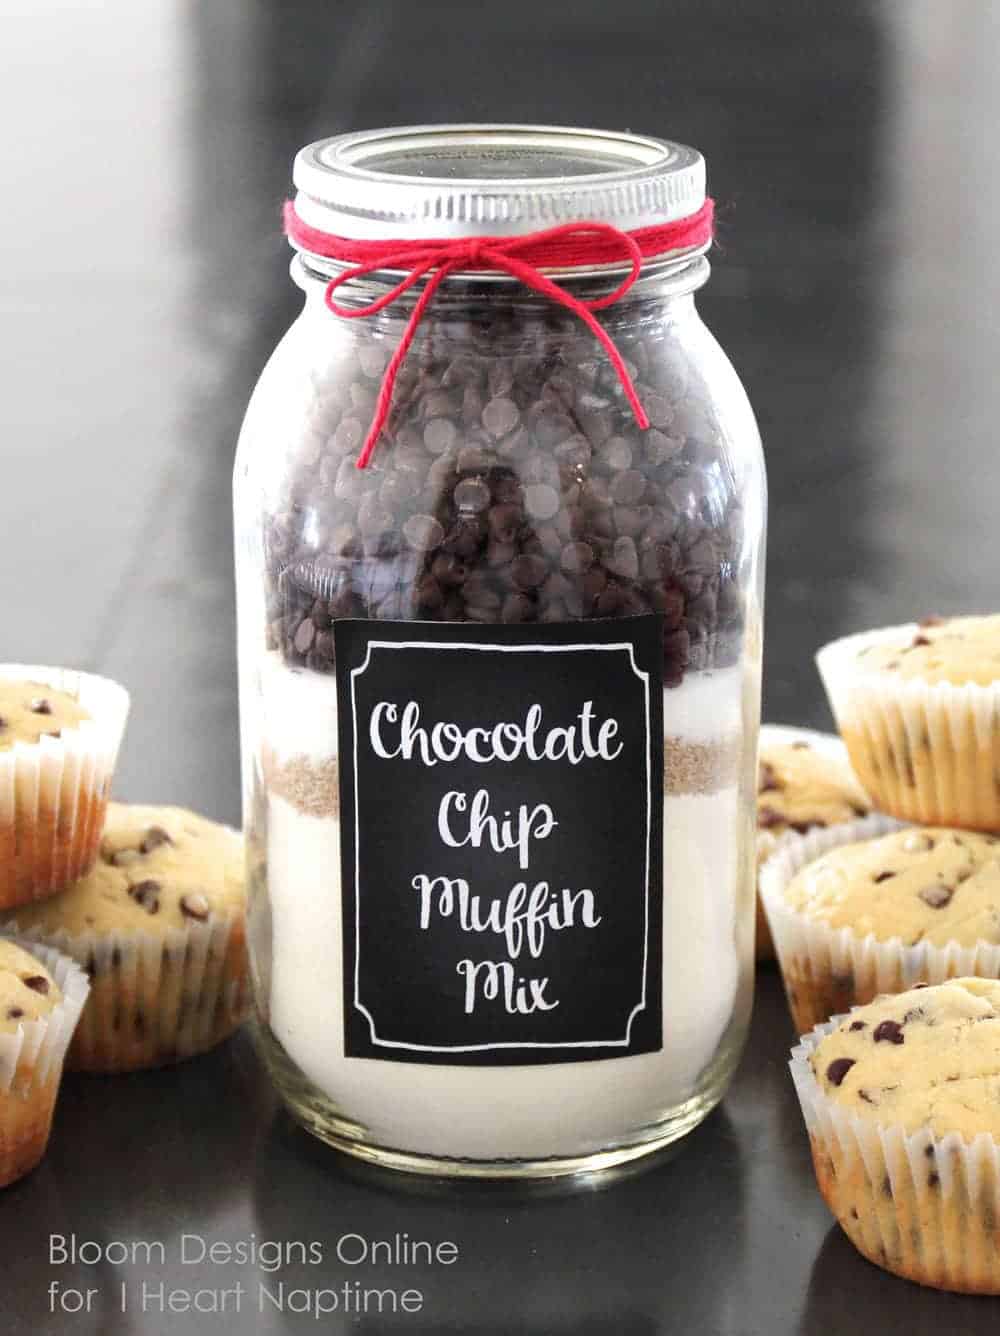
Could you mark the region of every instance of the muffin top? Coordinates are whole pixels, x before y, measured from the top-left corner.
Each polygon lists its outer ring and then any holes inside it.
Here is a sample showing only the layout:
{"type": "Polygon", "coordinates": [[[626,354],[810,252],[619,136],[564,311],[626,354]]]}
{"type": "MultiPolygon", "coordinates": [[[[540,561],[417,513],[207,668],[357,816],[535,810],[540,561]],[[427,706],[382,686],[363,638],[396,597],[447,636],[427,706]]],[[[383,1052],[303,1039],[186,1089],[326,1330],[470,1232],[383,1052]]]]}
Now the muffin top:
{"type": "Polygon", "coordinates": [[[937,1138],[955,1132],[968,1142],[982,1131],[1000,1138],[1000,981],[967,977],[884,997],[856,1010],[818,1044],[809,1061],[822,1091],[835,1103],[852,1112],[882,1123],[901,1124],[908,1134],[926,1128],[937,1138]]]}
{"type": "Polygon", "coordinates": [[[18,742],[35,743],[45,735],[59,737],[63,728],[73,728],[91,717],[72,695],[36,682],[0,678],[0,752],[9,750],[18,742]]]}
{"type": "Polygon", "coordinates": [[[790,742],[762,742],[758,772],[758,828],[779,835],[789,830],[802,833],[817,827],[826,827],[856,820],[868,814],[870,806],[847,761],[820,750],[804,739],[790,742]]]}
{"type": "Polygon", "coordinates": [[[861,937],[871,933],[880,941],[898,937],[908,946],[924,941],[939,947],[953,941],[968,947],[981,940],[1000,943],[1000,837],[947,828],[929,827],[902,829],[874,839],[838,847],[803,867],[785,888],[784,897],[791,908],[834,929],[848,927],[861,937]]]}
{"type": "Polygon", "coordinates": [[[244,895],[243,847],[241,839],[231,830],[181,808],[109,804],[98,860],[89,874],[58,895],[17,909],[13,916],[20,930],[48,933],[61,930],[73,935],[96,933],[160,933],[210,921],[217,916],[227,917],[242,906],[244,895]]]}
{"type": "Polygon", "coordinates": [[[13,942],[0,938],[0,1034],[13,1034],[22,1025],[50,1014],[61,1000],[62,994],[48,970],[34,957],[13,942]]]}
{"type": "Polygon", "coordinates": [[[932,684],[939,683],[988,685],[1000,679],[1000,614],[947,618],[928,617],[904,638],[872,644],[858,652],[859,664],[866,669],[890,672],[904,679],[919,679],[932,684]]]}

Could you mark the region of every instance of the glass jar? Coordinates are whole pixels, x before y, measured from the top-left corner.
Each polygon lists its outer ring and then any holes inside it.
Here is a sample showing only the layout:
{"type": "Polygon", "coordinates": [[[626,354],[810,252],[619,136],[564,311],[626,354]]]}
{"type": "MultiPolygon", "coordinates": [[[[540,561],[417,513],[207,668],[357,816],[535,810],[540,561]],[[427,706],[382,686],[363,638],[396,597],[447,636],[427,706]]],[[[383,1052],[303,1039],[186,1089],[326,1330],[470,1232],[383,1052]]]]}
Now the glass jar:
{"type": "MultiPolygon", "coordinates": [[[[348,320],[400,280],[399,271],[355,278],[337,288],[338,316],[325,300],[343,266],[300,243],[291,269],[305,306],[266,366],[246,414],[235,470],[240,679],[252,962],[261,1052],[291,1113],[327,1143],[381,1164],[439,1173],[528,1176],[598,1168],[651,1151],[693,1128],[722,1097],[744,1041],[752,1001],[755,765],[759,712],[764,484],[759,435],[741,383],[696,311],[693,294],[709,277],[704,243],[647,259],[637,283],[600,314],[651,424],[639,427],[620,378],[595,334],[560,303],[500,271],[449,272],[423,313],[392,390],[391,410],[366,468],[357,461],[390,362],[427,276],[382,308],[348,320]]],[[[434,127],[344,136],[305,148],[296,159],[296,215],[316,233],[360,239],[521,235],[558,221],[595,220],[626,231],[692,216],[704,203],[704,161],[692,149],[637,136],[523,127],[434,127]]],[[[622,266],[576,264],[557,278],[579,300],[597,299],[621,282],[622,266]]]]}

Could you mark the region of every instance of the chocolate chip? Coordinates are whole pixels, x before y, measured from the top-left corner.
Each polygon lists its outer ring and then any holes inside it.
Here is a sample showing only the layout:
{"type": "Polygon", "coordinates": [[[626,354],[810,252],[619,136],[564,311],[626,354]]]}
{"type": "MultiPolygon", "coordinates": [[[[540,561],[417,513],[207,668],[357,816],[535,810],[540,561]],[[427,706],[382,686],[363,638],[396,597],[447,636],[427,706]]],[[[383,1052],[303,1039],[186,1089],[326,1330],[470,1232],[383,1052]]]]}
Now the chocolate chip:
{"type": "Polygon", "coordinates": [[[921,900],[930,907],[939,909],[947,906],[953,898],[954,889],[936,883],[919,891],[918,895],[921,900]]]}
{"type": "Polygon", "coordinates": [[[758,778],[758,793],[781,790],[782,785],[775,770],[771,764],[762,760],[759,765],[758,778]]]}
{"type": "Polygon", "coordinates": [[[457,430],[453,422],[447,418],[435,418],[430,421],[425,428],[423,434],[424,443],[428,451],[435,455],[442,455],[454,445],[457,438],[457,430]]]}
{"type": "Polygon", "coordinates": [[[487,509],[492,499],[490,489],[486,483],[479,478],[470,478],[462,481],[456,486],[453,494],[454,502],[460,511],[478,513],[487,509]]]}
{"type": "Polygon", "coordinates": [[[860,1020],[855,1020],[848,1027],[850,1031],[860,1031],[866,1029],[866,1023],[860,1020]]]}
{"type": "Polygon", "coordinates": [[[6,1014],[7,1020],[16,1020],[22,1018],[25,1014],[24,1010],[19,1007],[13,1006],[8,1008],[6,1014]]]}
{"type": "Polygon", "coordinates": [[[507,624],[517,624],[529,619],[533,610],[533,605],[529,597],[522,593],[511,593],[503,602],[501,613],[501,621],[507,624]]]}
{"type": "Polygon", "coordinates": [[[482,421],[488,432],[495,438],[500,438],[506,436],[516,428],[520,421],[520,413],[516,404],[511,399],[501,396],[491,399],[486,405],[482,414],[482,421]]]}
{"type": "Polygon", "coordinates": [[[208,919],[210,911],[210,905],[206,896],[200,893],[187,893],[180,898],[180,908],[184,916],[200,921],[204,921],[208,919]]]}
{"type": "Polygon", "coordinates": [[[300,623],[295,633],[293,640],[294,647],[299,654],[305,655],[312,645],[315,635],[315,627],[310,618],[305,618],[300,623]]]}
{"type": "Polygon", "coordinates": [[[585,542],[571,542],[564,546],[560,555],[560,563],[562,570],[572,575],[582,574],[591,567],[595,559],[595,553],[591,545],[585,542]]]}
{"type": "Polygon", "coordinates": [[[784,818],[782,814],[766,806],[758,807],[757,824],[760,829],[770,829],[784,824],[784,818]]]}
{"type": "Polygon", "coordinates": [[[827,1080],[834,1086],[839,1087],[842,1083],[848,1072],[855,1064],[855,1060],[846,1057],[842,1057],[832,1061],[827,1068],[827,1080]]]}
{"type": "Polygon", "coordinates": [[[154,880],[146,880],[130,886],[127,892],[131,898],[151,915],[158,913],[160,906],[159,896],[162,889],[161,884],[154,880]]]}
{"type": "Polygon", "coordinates": [[[50,990],[50,985],[49,981],[45,976],[39,975],[30,975],[22,978],[22,982],[24,986],[42,995],[47,995],[50,990]]]}
{"type": "Polygon", "coordinates": [[[616,471],[622,471],[630,468],[633,461],[633,448],[625,438],[616,436],[609,439],[605,444],[602,451],[603,457],[608,467],[616,471]]]}
{"type": "Polygon", "coordinates": [[[427,514],[416,514],[409,517],[402,526],[403,537],[410,548],[418,552],[430,551],[440,546],[444,539],[444,528],[437,519],[427,514]]]}
{"type": "Polygon", "coordinates": [[[914,637],[911,646],[911,648],[921,647],[930,645],[933,642],[927,637],[919,634],[914,637]]]}
{"type": "Polygon", "coordinates": [[[521,315],[500,303],[461,322],[451,309],[430,313],[420,339],[399,371],[390,416],[370,469],[355,466],[388,356],[383,330],[352,330],[353,353],[342,357],[342,376],[318,389],[291,467],[276,477],[273,507],[263,520],[267,645],[293,666],[331,674],[335,669],[333,624],[344,617],[415,618],[445,622],[550,622],[659,613],[664,621],[664,677],[668,686],[679,684],[687,671],[728,666],[737,660],[742,642],[744,599],[736,576],[745,546],[744,521],[728,472],[720,475],[709,500],[702,478],[720,438],[715,419],[673,336],[653,328],[620,332],[622,351],[653,425],[639,433],[613,371],[594,352],[591,336],[558,316],[521,315]],[[569,584],[546,590],[546,581],[558,571],[569,584]],[[469,578],[486,573],[488,588],[469,578]]]}
{"type": "Polygon", "coordinates": [[[0,729],[4,729],[8,726],[7,721],[3,716],[0,716],[0,729]]]}
{"type": "Polygon", "coordinates": [[[142,855],[140,849],[130,849],[126,848],[114,852],[107,857],[107,861],[110,865],[118,867],[126,866],[139,860],[142,855]]]}
{"type": "Polygon", "coordinates": [[[660,429],[669,426],[675,415],[675,411],[667,399],[655,394],[645,393],[643,397],[643,406],[652,427],[660,429]]]}
{"type": "Polygon", "coordinates": [[[873,878],[874,884],[880,884],[889,879],[893,878],[897,874],[889,869],[878,873],[873,878]]]}
{"type": "Polygon", "coordinates": [[[639,562],[635,543],[633,538],[625,536],[615,540],[612,551],[606,562],[607,568],[614,574],[628,581],[633,581],[638,578],[639,570],[639,562]]]}
{"type": "Polygon", "coordinates": [[[157,848],[163,845],[173,845],[174,841],[166,830],[158,826],[148,828],[139,847],[140,852],[145,855],[150,853],[157,848]]]}
{"type": "Polygon", "coordinates": [[[548,565],[542,557],[529,554],[518,557],[511,565],[511,575],[514,583],[520,590],[527,590],[535,588],[542,583],[548,572],[548,565]]]}
{"type": "Polygon", "coordinates": [[[560,507],[560,500],[559,495],[555,488],[545,483],[537,483],[526,487],[524,493],[524,503],[527,513],[537,520],[549,520],[556,515],[560,507]]]}
{"type": "Polygon", "coordinates": [[[31,701],[30,708],[33,713],[47,716],[52,714],[52,706],[50,701],[45,698],[36,698],[31,701]]]}
{"type": "Polygon", "coordinates": [[[614,479],[611,485],[610,494],[614,501],[623,505],[631,505],[637,503],[643,495],[646,489],[646,481],[644,475],[637,470],[631,469],[619,473],[614,479]]]}
{"type": "Polygon", "coordinates": [[[901,1026],[898,1022],[891,1020],[883,1020],[875,1029],[873,1033],[873,1042],[885,1041],[897,1045],[903,1044],[905,1039],[901,1026]]]}

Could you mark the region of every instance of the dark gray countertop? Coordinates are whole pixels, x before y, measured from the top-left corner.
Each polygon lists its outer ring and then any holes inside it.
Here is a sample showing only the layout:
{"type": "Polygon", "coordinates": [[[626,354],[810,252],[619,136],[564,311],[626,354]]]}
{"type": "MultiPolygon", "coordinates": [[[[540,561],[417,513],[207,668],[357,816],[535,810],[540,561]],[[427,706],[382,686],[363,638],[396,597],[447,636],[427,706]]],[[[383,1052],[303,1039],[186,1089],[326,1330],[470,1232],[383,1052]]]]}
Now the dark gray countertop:
{"type": "Polygon", "coordinates": [[[275,1108],[246,1034],[176,1070],[116,1078],[68,1077],[48,1158],[34,1176],[0,1196],[0,1236],[16,1243],[17,1264],[5,1272],[2,1303],[11,1336],[42,1330],[99,1336],[166,1331],[182,1336],[315,1331],[315,1316],[279,1311],[258,1286],[294,1305],[293,1290],[335,1289],[341,1307],[321,1329],[523,1336],[602,1333],[734,1336],[795,1332],[815,1336],[858,1330],[866,1316],[885,1334],[995,1331],[999,1302],[938,1294],[881,1272],[858,1257],[828,1214],[814,1186],[809,1150],[785,1060],[793,1035],[777,976],[763,972],[750,1048],[729,1096],[704,1124],[674,1149],[588,1183],[553,1180],[533,1186],[465,1185],[375,1171],[325,1149],[275,1108]],[[268,1271],[234,1262],[199,1260],[206,1245],[245,1243],[319,1243],[324,1261],[268,1271]],[[108,1244],[162,1243],[166,1261],[156,1255],[96,1265],[48,1264],[52,1233],[108,1244]],[[397,1239],[455,1243],[454,1262],[412,1265],[357,1261],[366,1245],[397,1239]],[[353,1303],[356,1290],[420,1291],[420,1313],[362,1317],[343,1313],[345,1284],[353,1303]],[[51,1281],[63,1292],[94,1290],[91,1316],[47,1317],[51,1281]],[[213,1313],[161,1312],[170,1292],[185,1291],[213,1313]],[[126,1284],[128,1308],[121,1313],[121,1284],[126,1284]],[[243,1285],[239,1312],[232,1291],[243,1285]]]}
{"type": "MultiPolygon", "coordinates": [[[[765,693],[768,718],[824,726],[829,722],[810,654],[838,633],[922,614],[997,607],[1000,329],[995,235],[998,9],[987,0],[948,5],[912,0],[671,0],[513,0],[499,8],[451,0],[210,0],[113,0],[101,6],[22,5],[5,17],[0,140],[0,353],[0,599],[3,659],[67,662],[108,672],[130,685],[135,707],[119,773],[119,793],[136,800],[184,802],[230,822],[239,818],[229,476],[239,419],[257,372],[297,306],[277,221],[295,147],[325,132],[379,123],[474,118],[575,121],[664,132],[705,150],[721,222],[714,274],[700,306],[747,382],[765,437],[772,494],[765,693]]],[[[67,1079],[50,1153],[36,1175],[0,1195],[0,1327],[6,1333],[337,1331],[741,1334],[995,1332],[1000,1304],[926,1292],[868,1266],[833,1226],[813,1184],[807,1146],[785,1065],[792,1032],[774,974],[762,975],[751,1047],[725,1104],[674,1154],[601,1185],[459,1188],[376,1175],[322,1149],[276,1112],[246,1036],[178,1069],[114,1079],[67,1079]],[[101,1241],[162,1241],[169,1259],[151,1268],[155,1284],[218,1290],[268,1277],[240,1266],[180,1264],[179,1236],[320,1242],[328,1261],[284,1273],[286,1283],[422,1289],[424,1310],[397,1319],[256,1315],[254,1290],[238,1316],[114,1312],[120,1282],[141,1283],[144,1266],[50,1267],[46,1243],[52,1231],[101,1241]],[[455,1241],[460,1255],[451,1267],[341,1266],[334,1251],[343,1234],[455,1241]],[[101,1313],[49,1316],[51,1281],[100,1290],[101,1313]]]]}

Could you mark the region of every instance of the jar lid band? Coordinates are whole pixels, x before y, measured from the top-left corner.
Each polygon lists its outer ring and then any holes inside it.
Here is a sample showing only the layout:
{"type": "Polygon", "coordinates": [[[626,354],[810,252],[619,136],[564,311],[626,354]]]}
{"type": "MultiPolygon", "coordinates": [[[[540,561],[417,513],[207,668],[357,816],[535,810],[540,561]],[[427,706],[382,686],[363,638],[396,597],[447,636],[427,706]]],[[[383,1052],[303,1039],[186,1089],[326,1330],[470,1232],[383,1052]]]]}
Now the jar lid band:
{"type": "Polygon", "coordinates": [[[349,132],[306,145],[296,155],[293,171],[298,216],[310,226],[346,238],[405,241],[430,237],[518,236],[581,220],[601,221],[626,231],[671,222],[696,214],[706,199],[705,158],[692,147],[646,134],[578,127],[492,123],[403,126],[349,132]]]}
{"type": "Polygon", "coordinates": [[[617,375],[640,430],[650,425],[622,356],[594,313],[619,301],[639,278],[643,259],[704,247],[711,241],[714,204],[707,198],[695,214],[666,223],[625,232],[603,221],[575,222],[527,234],[373,241],[334,236],[304,223],[291,200],[284,205],[284,228],[291,243],[299,249],[346,266],[326,284],[325,303],[333,314],[346,319],[375,315],[423,280],[427,280],[411,311],[401,339],[385,371],[376,404],[374,416],[357,461],[358,468],[365,469],[390,412],[395,378],[406,356],[420,322],[442,281],[456,273],[502,271],[581,318],[602,346],[617,375]],[[575,269],[627,264],[628,272],[611,292],[595,299],[581,300],[543,271],[575,269]],[[343,283],[385,270],[404,273],[402,279],[370,302],[347,308],[336,301],[336,291],[343,283]]]}

